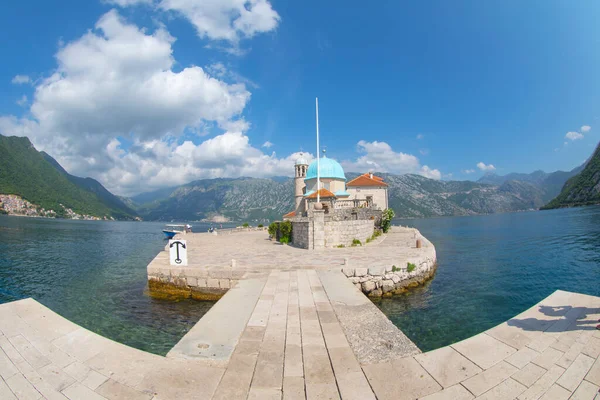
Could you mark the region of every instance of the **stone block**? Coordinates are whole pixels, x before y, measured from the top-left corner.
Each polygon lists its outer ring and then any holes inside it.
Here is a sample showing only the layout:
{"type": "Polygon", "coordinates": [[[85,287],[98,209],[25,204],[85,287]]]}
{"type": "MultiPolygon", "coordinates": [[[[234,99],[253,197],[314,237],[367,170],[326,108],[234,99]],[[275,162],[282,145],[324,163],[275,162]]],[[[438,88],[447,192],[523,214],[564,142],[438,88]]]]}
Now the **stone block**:
{"type": "Polygon", "coordinates": [[[383,293],[381,289],[376,289],[372,291],[369,294],[370,297],[380,297],[384,294],[383,293]]]}
{"type": "Polygon", "coordinates": [[[393,281],[391,280],[383,280],[382,283],[382,287],[383,293],[386,293],[391,291],[394,290],[395,286],[393,281]]]}
{"type": "Polygon", "coordinates": [[[342,268],[342,272],[343,272],[345,276],[350,277],[354,277],[355,272],[353,268],[342,268]]]}
{"type": "Polygon", "coordinates": [[[376,285],[375,282],[369,281],[367,281],[362,283],[362,288],[363,292],[368,293],[376,289],[376,285]]]}
{"type": "Polygon", "coordinates": [[[370,281],[372,277],[368,276],[364,276],[360,278],[359,277],[359,282],[362,283],[368,281],[370,281]]]}
{"type": "Polygon", "coordinates": [[[352,283],[357,284],[355,283],[360,283],[360,279],[362,278],[354,277],[350,277],[349,279],[352,283]]]}
{"type": "Polygon", "coordinates": [[[198,278],[196,279],[197,287],[202,288],[203,288],[207,287],[207,280],[204,278],[198,278]]]}
{"type": "Polygon", "coordinates": [[[219,279],[219,287],[223,289],[229,289],[230,287],[230,280],[228,279],[219,279]]]}
{"type": "Polygon", "coordinates": [[[375,282],[382,281],[383,279],[383,277],[381,276],[374,276],[370,279],[375,282]]]}
{"type": "Polygon", "coordinates": [[[368,271],[369,274],[373,276],[380,276],[384,275],[385,271],[385,267],[384,267],[378,266],[380,267],[370,267],[368,271]]]}
{"type": "Polygon", "coordinates": [[[198,279],[195,277],[187,277],[186,282],[187,280],[187,285],[191,287],[197,287],[198,283],[198,279]]]}
{"type": "Polygon", "coordinates": [[[401,278],[396,274],[392,274],[391,278],[394,283],[395,284],[401,281],[401,278]]]}
{"type": "Polygon", "coordinates": [[[358,277],[362,277],[366,275],[367,275],[368,271],[367,268],[356,268],[354,272],[354,276],[358,277]]]}
{"type": "Polygon", "coordinates": [[[207,287],[210,288],[220,288],[219,281],[219,279],[212,278],[208,278],[210,279],[207,279],[207,287]]]}

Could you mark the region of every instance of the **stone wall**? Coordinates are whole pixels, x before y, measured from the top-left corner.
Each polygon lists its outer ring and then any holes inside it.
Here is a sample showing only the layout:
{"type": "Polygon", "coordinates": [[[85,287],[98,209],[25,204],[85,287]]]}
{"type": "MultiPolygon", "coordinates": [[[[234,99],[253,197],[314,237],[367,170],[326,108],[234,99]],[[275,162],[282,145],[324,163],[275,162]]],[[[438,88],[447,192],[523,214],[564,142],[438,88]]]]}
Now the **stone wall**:
{"type": "Polygon", "coordinates": [[[367,238],[371,237],[374,232],[374,221],[369,219],[364,220],[352,220],[334,221],[336,220],[325,221],[325,247],[333,247],[341,245],[350,246],[355,238],[361,241],[361,243],[365,243],[367,238]]]}
{"type": "Polygon", "coordinates": [[[399,259],[394,265],[378,265],[367,267],[345,267],[341,270],[357,288],[370,297],[385,297],[403,293],[409,288],[419,286],[431,278],[435,273],[437,266],[437,261],[435,247],[415,229],[415,246],[417,239],[421,241],[422,248],[417,251],[421,254],[405,259],[399,259]],[[410,272],[408,271],[409,267],[409,263],[413,265],[410,272]]]}
{"type": "Polygon", "coordinates": [[[309,229],[310,225],[307,218],[305,221],[301,221],[293,222],[292,241],[294,246],[307,249],[309,248],[309,244],[311,241],[311,236],[309,233],[309,229]]]}

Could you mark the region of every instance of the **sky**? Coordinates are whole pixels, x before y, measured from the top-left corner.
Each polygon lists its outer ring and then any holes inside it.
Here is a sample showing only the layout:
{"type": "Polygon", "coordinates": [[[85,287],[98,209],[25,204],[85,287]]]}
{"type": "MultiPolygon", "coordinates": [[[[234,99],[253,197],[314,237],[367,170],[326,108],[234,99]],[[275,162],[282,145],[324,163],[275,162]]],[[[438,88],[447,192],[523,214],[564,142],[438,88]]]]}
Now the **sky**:
{"type": "Polygon", "coordinates": [[[571,170],[585,161],[600,140],[600,5],[598,1],[514,0],[487,2],[455,0],[347,2],[261,0],[28,0],[4,3],[0,19],[0,135],[28,136],[37,149],[49,152],[73,175],[94,177],[115,194],[130,195],[205,178],[292,176],[294,161],[302,151],[310,158],[315,156],[315,100],[318,96],[321,146],[349,172],[416,173],[436,180],[477,180],[486,172],[498,173],[571,170]]]}

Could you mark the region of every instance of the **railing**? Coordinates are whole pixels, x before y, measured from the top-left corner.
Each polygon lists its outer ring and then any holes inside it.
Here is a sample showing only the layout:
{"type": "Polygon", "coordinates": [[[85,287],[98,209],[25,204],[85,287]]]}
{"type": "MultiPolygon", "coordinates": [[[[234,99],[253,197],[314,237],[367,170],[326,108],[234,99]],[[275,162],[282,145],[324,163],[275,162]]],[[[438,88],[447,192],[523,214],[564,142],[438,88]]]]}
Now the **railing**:
{"type": "Polygon", "coordinates": [[[337,200],[333,202],[333,208],[336,209],[341,209],[362,208],[371,208],[373,204],[372,205],[372,201],[366,200],[352,199],[354,200],[337,200]]]}

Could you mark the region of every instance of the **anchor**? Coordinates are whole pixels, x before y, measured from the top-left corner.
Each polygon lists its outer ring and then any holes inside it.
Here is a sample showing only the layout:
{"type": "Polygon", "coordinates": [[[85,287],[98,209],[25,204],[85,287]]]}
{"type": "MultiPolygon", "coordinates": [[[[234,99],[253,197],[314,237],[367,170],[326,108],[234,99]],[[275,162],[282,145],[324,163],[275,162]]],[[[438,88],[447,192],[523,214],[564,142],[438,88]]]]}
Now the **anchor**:
{"type": "Polygon", "coordinates": [[[185,250],[186,246],[184,243],[177,241],[173,242],[172,242],[169,247],[172,248],[175,244],[176,246],[176,256],[175,263],[180,264],[182,263],[182,261],[179,254],[179,248],[180,246],[184,248],[185,250]]]}

